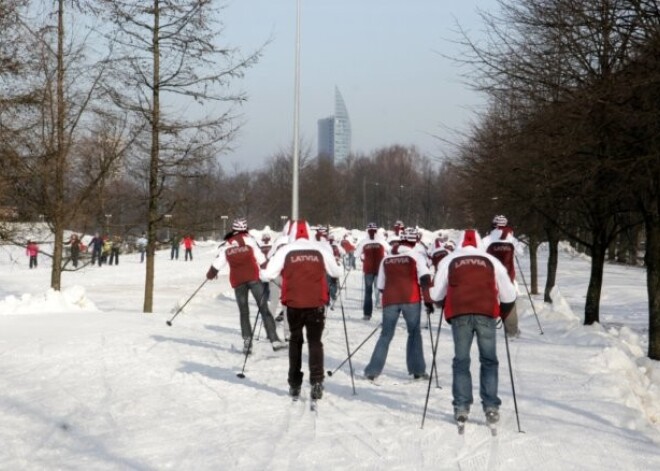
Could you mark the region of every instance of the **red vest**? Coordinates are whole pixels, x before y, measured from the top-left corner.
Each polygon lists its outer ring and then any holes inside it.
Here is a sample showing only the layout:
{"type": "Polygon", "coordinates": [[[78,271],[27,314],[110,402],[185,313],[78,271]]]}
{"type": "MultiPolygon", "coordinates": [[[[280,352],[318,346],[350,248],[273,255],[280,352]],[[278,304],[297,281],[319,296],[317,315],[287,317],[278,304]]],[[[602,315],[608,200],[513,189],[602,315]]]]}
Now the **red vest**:
{"type": "Polygon", "coordinates": [[[344,250],[348,253],[350,254],[351,253],[355,250],[355,248],[351,243],[351,242],[345,239],[344,238],[341,242],[341,245],[344,250]]]}
{"type": "Polygon", "coordinates": [[[507,270],[509,277],[512,282],[515,280],[515,264],[514,266],[515,250],[514,245],[508,242],[497,241],[491,243],[487,248],[487,253],[491,254],[501,262],[507,270]]]}
{"type": "Polygon", "coordinates": [[[411,256],[400,256],[386,257],[383,262],[383,268],[385,279],[385,286],[382,295],[382,305],[385,306],[395,304],[419,303],[421,299],[420,290],[417,274],[417,266],[415,260],[411,256]]]}
{"type": "Polygon", "coordinates": [[[325,306],[328,301],[328,287],[323,256],[318,250],[308,249],[304,250],[293,250],[286,254],[282,272],[282,281],[281,300],[283,305],[295,308],[311,308],[325,306]]]}
{"type": "Polygon", "coordinates": [[[242,238],[238,237],[230,239],[239,243],[239,246],[231,246],[225,250],[225,255],[230,268],[230,273],[229,278],[231,286],[234,288],[245,283],[259,280],[259,267],[257,263],[251,247],[246,245],[242,238]]]}
{"type": "Polygon", "coordinates": [[[367,242],[363,247],[363,273],[377,275],[380,265],[385,253],[384,248],[379,242],[367,242]]]}
{"type": "Polygon", "coordinates": [[[445,299],[445,316],[448,321],[453,317],[467,314],[479,314],[494,317],[499,317],[499,305],[495,271],[492,262],[487,258],[476,254],[457,257],[450,261],[448,272],[448,278],[447,295],[445,299]]]}

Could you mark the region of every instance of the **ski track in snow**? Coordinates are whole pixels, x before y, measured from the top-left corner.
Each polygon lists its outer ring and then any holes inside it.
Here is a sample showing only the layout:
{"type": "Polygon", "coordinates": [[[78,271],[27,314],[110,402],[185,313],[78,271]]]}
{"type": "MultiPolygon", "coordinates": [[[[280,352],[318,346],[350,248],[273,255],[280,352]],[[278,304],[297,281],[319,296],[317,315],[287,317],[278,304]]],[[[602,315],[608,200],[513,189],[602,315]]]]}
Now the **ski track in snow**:
{"type": "MultiPolygon", "coordinates": [[[[123,256],[119,267],[91,267],[64,275],[64,286],[80,285],[99,311],[43,312],[3,315],[3,299],[10,294],[41,296],[50,276],[45,264],[32,271],[21,265],[21,252],[0,259],[0,430],[0,469],[135,470],[225,469],[240,470],[431,469],[438,470],[660,470],[660,401],[658,391],[658,366],[644,361],[644,323],[643,272],[627,267],[607,266],[606,280],[616,283],[604,291],[603,326],[581,327],[581,311],[590,266],[580,257],[561,256],[556,303],[550,307],[533,297],[545,334],[541,336],[526,293],[517,298],[523,336],[509,342],[520,424],[523,434],[518,431],[503,334],[498,331],[499,392],[503,402],[497,437],[491,437],[478,401],[478,358],[474,348],[472,366],[475,400],[463,437],[457,434],[451,403],[451,360],[453,348],[450,327],[443,323],[436,357],[441,390],[432,385],[424,429],[420,428],[428,381],[410,381],[405,370],[405,324],[400,320],[379,385],[356,379],[354,396],[348,363],[325,381],[325,392],[316,412],[310,410],[306,344],[302,353],[305,376],[300,401],[293,404],[287,393],[287,352],[273,352],[263,330],[245,366],[245,379],[237,378],[246,358],[232,346],[240,343],[238,317],[232,291],[225,276],[207,284],[168,327],[165,323],[197,287],[216,251],[200,244],[193,262],[171,262],[164,252],[157,261],[155,314],[140,314],[143,276],[136,255],[123,256]]],[[[357,347],[379,324],[379,309],[369,323],[361,320],[361,273],[350,272],[342,299],[351,349],[357,347]]],[[[347,356],[341,310],[328,311],[325,335],[325,370],[333,370],[347,356]]],[[[362,374],[378,337],[378,332],[351,358],[356,376],[362,374]]],[[[427,328],[422,331],[428,371],[431,367],[431,350],[427,328]]],[[[433,336],[437,333],[438,312],[432,316],[433,336]]],[[[251,300],[252,321],[257,310],[251,300]]]]}

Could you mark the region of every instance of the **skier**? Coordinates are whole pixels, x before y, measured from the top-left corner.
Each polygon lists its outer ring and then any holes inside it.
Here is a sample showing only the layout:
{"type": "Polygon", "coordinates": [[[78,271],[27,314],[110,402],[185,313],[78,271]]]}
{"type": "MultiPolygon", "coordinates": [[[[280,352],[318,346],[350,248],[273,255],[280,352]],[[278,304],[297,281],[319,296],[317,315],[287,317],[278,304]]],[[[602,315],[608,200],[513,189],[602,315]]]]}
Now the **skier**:
{"type": "Polygon", "coordinates": [[[71,262],[74,268],[78,267],[79,256],[82,246],[82,242],[76,233],[70,235],[69,240],[64,245],[70,245],[71,262]]]}
{"type": "Polygon", "coordinates": [[[345,260],[346,258],[345,266],[350,270],[356,268],[355,261],[355,251],[356,247],[349,239],[349,235],[347,232],[343,237],[342,242],[341,240],[341,245],[344,250],[346,254],[345,260]]]}
{"type": "Polygon", "coordinates": [[[37,257],[39,252],[39,248],[36,242],[29,240],[28,239],[26,247],[26,254],[29,258],[29,269],[37,268],[37,257]]]}
{"type": "Polygon", "coordinates": [[[171,246],[170,255],[170,260],[179,260],[179,248],[182,243],[182,239],[178,232],[174,231],[172,236],[170,240],[170,248],[171,246]]]}
{"type": "Polygon", "coordinates": [[[258,305],[268,337],[274,351],[285,348],[286,344],[278,338],[275,322],[269,310],[262,283],[259,278],[259,268],[266,260],[253,237],[249,235],[246,219],[235,219],[232,225],[232,231],[225,236],[226,243],[209,269],[206,276],[209,280],[217,278],[218,272],[229,265],[229,281],[234,290],[240,316],[241,333],[243,340],[243,353],[247,354],[251,353],[252,343],[252,330],[248,302],[248,292],[251,292],[258,305]]]}
{"type": "Polygon", "coordinates": [[[434,243],[434,247],[431,252],[431,262],[433,267],[437,270],[438,265],[440,261],[446,257],[450,252],[454,250],[454,245],[452,241],[443,242],[442,237],[437,237],[434,243]]]}
{"type": "Polygon", "coordinates": [[[143,232],[141,236],[137,239],[136,243],[138,250],[140,254],[140,262],[142,263],[144,262],[146,249],[148,242],[145,232],[143,232]]]}
{"type": "MultiPolygon", "coordinates": [[[[315,238],[322,248],[336,258],[330,239],[329,231],[327,227],[319,226],[316,230],[315,234],[315,238]]],[[[338,279],[332,277],[328,275],[327,280],[328,289],[329,293],[328,306],[330,306],[330,299],[335,300],[338,289],[338,279]]]]}
{"type": "MultiPolygon", "coordinates": [[[[269,306],[270,312],[274,314],[279,312],[276,318],[277,322],[282,322],[285,342],[289,340],[290,332],[287,318],[284,314],[283,307],[280,300],[282,279],[281,276],[273,280],[269,284],[270,289],[269,306]]],[[[288,220],[284,226],[282,231],[274,241],[270,250],[267,255],[268,260],[282,247],[288,243],[290,222],[288,220]]]]}
{"type": "Polygon", "coordinates": [[[393,232],[392,236],[388,240],[389,246],[389,250],[395,249],[399,244],[401,239],[402,233],[405,228],[403,221],[397,220],[393,226],[392,232],[393,232]]]}
{"type": "Polygon", "coordinates": [[[190,261],[194,260],[193,259],[192,248],[195,244],[194,237],[192,234],[187,234],[183,239],[182,244],[184,245],[185,251],[185,262],[186,260],[187,262],[190,257],[190,261]]]}
{"type": "Polygon", "coordinates": [[[473,339],[476,334],[480,365],[480,396],[488,424],[495,424],[499,419],[499,408],[501,401],[497,394],[498,390],[498,362],[496,350],[496,326],[498,317],[506,318],[515,302],[516,296],[515,288],[502,264],[494,257],[484,251],[480,237],[476,229],[463,230],[458,247],[439,264],[431,291],[431,299],[444,305],[444,317],[451,325],[454,344],[454,356],[452,364],[453,378],[452,392],[453,398],[454,416],[461,432],[467,419],[473,399],[470,366],[470,351],[473,339]]]}
{"type": "Polygon", "coordinates": [[[386,361],[390,343],[394,335],[399,315],[402,314],[406,323],[408,334],[406,350],[407,373],[413,375],[415,379],[428,378],[423,353],[423,346],[420,325],[422,298],[429,313],[433,311],[433,305],[430,298],[429,289],[431,279],[430,272],[422,255],[414,249],[417,239],[417,231],[413,228],[407,228],[400,235],[400,243],[392,253],[384,257],[380,265],[377,280],[377,287],[382,293],[383,315],[382,330],[369,362],[364,371],[365,376],[373,381],[382,371],[386,361]]]}
{"type": "Polygon", "coordinates": [[[102,264],[102,250],[104,242],[103,238],[97,232],[91,240],[89,245],[92,251],[91,263],[93,266],[98,259],[98,266],[100,267],[102,264]]]}
{"type": "MultiPolygon", "coordinates": [[[[499,260],[507,270],[510,279],[516,286],[515,277],[516,273],[515,268],[515,257],[520,245],[518,241],[513,235],[513,229],[508,224],[507,218],[503,215],[496,215],[493,220],[493,228],[489,234],[484,239],[484,246],[487,252],[499,260]]],[[[518,318],[515,304],[504,322],[505,331],[509,337],[516,338],[520,336],[520,331],[518,325],[518,318]]]]}
{"type": "MultiPolygon", "coordinates": [[[[388,246],[377,234],[378,228],[376,224],[372,222],[367,225],[367,230],[368,236],[359,242],[354,255],[362,261],[362,267],[364,278],[364,287],[363,320],[370,320],[372,315],[374,299],[373,287],[376,281],[379,267],[383,258],[388,251],[388,246]]],[[[375,303],[378,307],[380,298],[378,290],[375,290],[375,303]]]]}
{"type": "Polygon", "coordinates": [[[101,255],[101,259],[102,263],[108,263],[112,249],[113,243],[109,236],[106,234],[103,238],[103,242],[101,255]]]}
{"type": "Polygon", "coordinates": [[[289,393],[295,400],[299,397],[303,378],[302,365],[303,329],[305,327],[308,346],[309,369],[311,389],[311,399],[315,401],[323,396],[324,362],[323,344],[321,340],[325,322],[325,307],[328,302],[328,290],[326,274],[337,279],[341,274],[341,269],[335,261],[333,256],[316,242],[310,239],[312,230],[303,219],[291,223],[289,230],[289,243],[281,247],[271,258],[266,269],[262,270],[261,276],[262,280],[272,280],[282,275],[282,302],[286,307],[286,313],[291,331],[289,343],[289,368],[288,375],[289,393]]]}
{"type": "Polygon", "coordinates": [[[121,237],[116,234],[113,238],[110,254],[109,261],[109,265],[113,265],[113,261],[115,265],[119,265],[119,259],[120,249],[122,241],[121,237]]]}
{"type": "MultiPolygon", "coordinates": [[[[329,244],[336,262],[337,264],[341,266],[341,261],[346,254],[344,250],[341,246],[336,240],[334,234],[329,234],[327,240],[329,244]]],[[[328,276],[328,281],[330,293],[330,297],[333,302],[335,301],[338,294],[339,289],[339,285],[338,280],[328,276]]]]}

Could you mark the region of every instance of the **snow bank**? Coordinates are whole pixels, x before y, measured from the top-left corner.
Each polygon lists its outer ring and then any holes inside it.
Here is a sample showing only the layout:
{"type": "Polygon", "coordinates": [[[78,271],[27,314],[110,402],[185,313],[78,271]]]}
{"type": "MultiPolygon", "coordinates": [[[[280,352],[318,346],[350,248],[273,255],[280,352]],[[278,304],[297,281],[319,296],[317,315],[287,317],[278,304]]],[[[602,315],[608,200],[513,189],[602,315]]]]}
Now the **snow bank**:
{"type": "Polygon", "coordinates": [[[0,301],[0,315],[17,314],[29,314],[60,313],[76,311],[97,312],[98,310],[94,304],[86,297],[86,293],[84,288],[80,286],[73,286],[61,291],[50,289],[41,295],[24,294],[19,297],[11,295],[0,301]]]}
{"type": "Polygon", "coordinates": [[[628,327],[624,326],[620,328],[612,327],[605,329],[601,324],[583,325],[581,319],[574,313],[566,299],[562,295],[556,286],[551,293],[553,304],[544,308],[543,317],[569,321],[561,324],[565,331],[561,342],[568,344],[603,347],[601,351],[591,359],[595,369],[590,381],[597,383],[628,411],[621,411],[619,415],[619,426],[630,429],[642,429],[650,424],[660,431],[660,363],[645,357],[642,338],[628,327]]]}

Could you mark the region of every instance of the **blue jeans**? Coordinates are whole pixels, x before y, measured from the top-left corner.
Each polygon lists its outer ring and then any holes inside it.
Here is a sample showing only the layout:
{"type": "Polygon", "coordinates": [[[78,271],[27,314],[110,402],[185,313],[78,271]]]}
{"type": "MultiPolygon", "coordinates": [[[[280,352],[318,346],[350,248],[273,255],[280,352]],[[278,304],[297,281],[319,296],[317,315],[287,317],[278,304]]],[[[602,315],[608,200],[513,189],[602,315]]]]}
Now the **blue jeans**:
{"type": "Polygon", "coordinates": [[[371,317],[373,310],[373,304],[374,290],[375,292],[375,301],[377,305],[379,298],[379,293],[378,289],[373,290],[377,280],[377,274],[364,274],[364,279],[365,287],[363,309],[363,315],[367,317],[371,317]]]}
{"type": "Polygon", "coordinates": [[[380,336],[373,352],[369,363],[365,369],[365,376],[378,376],[383,370],[387,357],[390,343],[394,335],[399,314],[403,314],[404,319],[406,323],[408,334],[406,349],[406,359],[408,374],[415,374],[422,375],[426,371],[420,326],[421,308],[421,303],[408,303],[404,304],[396,304],[383,307],[383,317],[382,328],[380,336]]]}
{"type": "Polygon", "coordinates": [[[332,302],[336,299],[338,291],[338,281],[335,279],[326,274],[326,276],[329,292],[329,297],[332,302]]]}
{"type": "Polygon", "coordinates": [[[275,321],[268,308],[267,298],[264,294],[263,282],[259,281],[253,281],[239,285],[234,288],[237,303],[239,310],[242,339],[250,339],[252,336],[252,326],[250,321],[250,317],[248,301],[248,293],[251,292],[253,297],[257,303],[260,314],[261,314],[268,338],[271,342],[279,340],[276,329],[275,321]]]}
{"type": "Polygon", "coordinates": [[[472,380],[470,370],[470,351],[473,339],[476,333],[480,364],[480,395],[483,409],[498,409],[501,404],[501,400],[498,396],[498,368],[499,364],[496,352],[496,319],[488,316],[469,314],[450,319],[454,344],[454,358],[452,363],[453,377],[452,393],[454,410],[468,412],[473,401],[472,380]]]}

